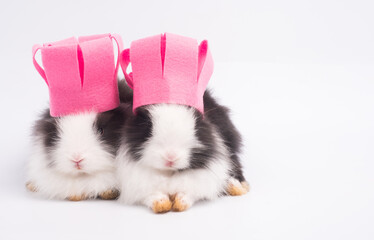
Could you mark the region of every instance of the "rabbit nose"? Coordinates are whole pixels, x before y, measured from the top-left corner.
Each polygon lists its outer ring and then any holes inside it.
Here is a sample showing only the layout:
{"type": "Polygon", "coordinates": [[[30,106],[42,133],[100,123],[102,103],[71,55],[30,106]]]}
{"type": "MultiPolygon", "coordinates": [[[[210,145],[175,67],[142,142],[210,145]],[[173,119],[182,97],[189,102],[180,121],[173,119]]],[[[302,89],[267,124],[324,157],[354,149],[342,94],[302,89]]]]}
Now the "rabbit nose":
{"type": "Polygon", "coordinates": [[[81,168],[83,167],[79,164],[85,159],[81,159],[77,160],[71,160],[75,163],[74,167],[79,170],[83,169],[81,168]]]}
{"type": "Polygon", "coordinates": [[[81,163],[84,159],[81,155],[77,154],[73,156],[71,160],[75,165],[73,166],[79,170],[83,169],[82,168],[81,164],[80,166],[81,163]]]}
{"type": "Polygon", "coordinates": [[[73,156],[72,159],[73,162],[79,163],[85,159],[80,155],[77,154],[73,156]]]}
{"type": "Polygon", "coordinates": [[[172,167],[177,159],[177,155],[173,152],[167,152],[165,155],[164,160],[166,161],[165,165],[169,167],[172,167]]]}
{"type": "Polygon", "coordinates": [[[165,156],[166,160],[171,161],[175,161],[177,157],[176,153],[172,152],[167,152],[165,156]]]}
{"type": "Polygon", "coordinates": [[[85,159],[73,159],[72,161],[76,163],[79,163],[83,161],[85,159]]]}
{"type": "Polygon", "coordinates": [[[172,167],[174,164],[174,162],[172,161],[166,161],[165,165],[168,167],[172,167]]]}

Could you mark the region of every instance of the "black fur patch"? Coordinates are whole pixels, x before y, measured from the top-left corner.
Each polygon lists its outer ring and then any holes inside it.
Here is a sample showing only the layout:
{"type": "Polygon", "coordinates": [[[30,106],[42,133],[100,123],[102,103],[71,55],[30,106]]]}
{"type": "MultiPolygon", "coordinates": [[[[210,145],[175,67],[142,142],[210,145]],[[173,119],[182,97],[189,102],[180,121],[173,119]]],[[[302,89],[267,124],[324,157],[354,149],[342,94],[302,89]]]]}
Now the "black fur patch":
{"type": "Polygon", "coordinates": [[[141,153],[144,147],[144,143],[151,137],[152,131],[152,122],[149,111],[143,107],[139,107],[137,110],[137,114],[129,118],[128,123],[124,128],[125,138],[123,139],[134,159],[134,160],[138,160],[142,157],[141,153]]]}
{"type": "Polygon", "coordinates": [[[51,152],[55,147],[60,138],[59,133],[58,122],[58,118],[51,117],[50,115],[50,111],[51,110],[47,109],[40,115],[40,117],[35,123],[33,129],[33,134],[36,138],[40,138],[45,149],[45,152],[48,157],[48,161],[47,165],[50,167],[54,165],[54,162],[50,155],[51,152]]]}
{"type": "Polygon", "coordinates": [[[47,108],[41,115],[40,117],[35,123],[33,130],[33,134],[38,137],[41,137],[43,143],[45,148],[47,149],[47,151],[54,147],[59,139],[57,120],[57,119],[50,116],[50,112],[47,108]]]}
{"type": "Polygon", "coordinates": [[[120,145],[121,129],[125,122],[127,118],[127,114],[131,111],[129,104],[122,104],[118,108],[105,112],[98,114],[94,124],[94,129],[97,133],[101,140],[106,146],[109,151],[114,155],[116,154],[118,149],[120,145]]]}
{"type": "Polygon", "coordinates": [[[240,152],[242,145],[242,139],[240,134],[232,122],[229,116],[229,109],[217,103],[217,102],[212,96],[209,90],[207,90],[204,95],[204,106],[205,118],[210,122],[215,125],[217,130],[222,138],[229,151],[231,155],[231,163],[233,167],[231,174],[232,176],[240,181],[244,181],[245,179],[242,172],[242,166],[239,159],[238,155],[240,152]]]}
{"type": "Polygon", "coordinates": [[[133,90],[129,87],[124,79],[122,79],[118,81],[118,86],[120,101],[121,103],[125,103],[132,104],[133,100],[133,90]]]}
{"type": "Polygon", "coordinates": [[[211,125],[204,119],[202,115],[199,111],[195,110],[194,114],[195,116],[195,130],[196,130],[195,134],[200,143],[204,146],[192,149],[192,155],[190,161],[190,168],[194,169],[203,168],[207,168],[209,162],[213,159],[217,152],[215,140],[213,136],[211,125]]]}

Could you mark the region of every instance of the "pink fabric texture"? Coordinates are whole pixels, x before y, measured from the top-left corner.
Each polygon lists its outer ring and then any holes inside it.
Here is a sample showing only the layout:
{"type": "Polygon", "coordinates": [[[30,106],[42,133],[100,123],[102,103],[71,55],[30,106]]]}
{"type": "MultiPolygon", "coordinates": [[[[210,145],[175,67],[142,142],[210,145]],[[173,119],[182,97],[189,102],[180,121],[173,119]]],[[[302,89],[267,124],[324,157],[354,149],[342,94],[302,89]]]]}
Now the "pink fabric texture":
{"type": "Polygon", "coordinates": [[[132,42],[130,48],[123,51],[120,57],[120,61],[127,83],[134,90],[133,107],[133,112],[139,107],[144,105],[162,103],[172,103],[192,106],[204,114],[203,96],[209,80],[213,72],[213,60],[206,40],[199,45],[197,40],[190,38],[168,33],[137,40],[132,42]],[[130,62],[132,66],[132,73],[128,74],[126,71],[130,62]]]}
{"type": "Polygon", "coordinates": [[[116,40],[119,54],[123,48],[121,37],[115,34],[103,34],[98,35],[79,37],[78,39],[74,37],[56,42],[43,44],[43,46],[37,45],[33,46],[33,62],[35,67],[47,84],[49,88],[50,106],[50,114],[54,117],[62,116],[87,111],[104,112],[115,108],[119,106],[119,98],[117,80],[118,61],[115,65],[112,39],[116,40]],[[35,54],[41,48],[41,53],[43,68],[39,65],[35,59],[35,54]]]}

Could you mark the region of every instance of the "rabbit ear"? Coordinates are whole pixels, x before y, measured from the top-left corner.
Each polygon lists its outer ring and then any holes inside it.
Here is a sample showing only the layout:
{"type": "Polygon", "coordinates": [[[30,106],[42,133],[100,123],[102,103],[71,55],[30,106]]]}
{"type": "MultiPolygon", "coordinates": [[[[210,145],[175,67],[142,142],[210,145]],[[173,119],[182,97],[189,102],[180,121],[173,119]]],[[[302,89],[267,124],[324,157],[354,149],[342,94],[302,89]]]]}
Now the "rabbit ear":
{"type": "Polygon", "coordinates": [[[128,48],[121,52],[119,59],[121,67],[125,77],[127,83],[130,88],[133,89],[133,82],[132,73],[127,74],[127,68],[130,62],[130,49],[128,48]]]}
{"type": "Polygon", "coordinates": [[[35,56],[38,50],[42,48],[42,46],[38,44],[37,44],[32,47],[33,63],[36,69],[45,81],[48,86],[48,83],[44,69],[39,65],[35,58],[35,56]]]}
{"type": "Polygon", "coordinates": [[[209,49],[207,40],[203,40],[199,46],[198,68],[198,76],[197,74],[198,79],[198,83],[201,87],[205,89],[212,74],[214,65],[212,56],[209,49]]]}

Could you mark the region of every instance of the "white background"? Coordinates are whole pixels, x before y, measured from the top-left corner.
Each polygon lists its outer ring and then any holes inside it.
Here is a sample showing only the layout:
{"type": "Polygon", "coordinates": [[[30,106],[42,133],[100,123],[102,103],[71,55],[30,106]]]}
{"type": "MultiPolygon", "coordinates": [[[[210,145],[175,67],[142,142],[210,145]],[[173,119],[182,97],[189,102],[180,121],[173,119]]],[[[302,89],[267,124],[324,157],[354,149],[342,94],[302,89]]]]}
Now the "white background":
{"type": "Polygon", "coordinates": [[[196,1],[109,1],[2,1],[0,5],[0,100],[1,118],[0,144],[0,239],[273,239],[374,239],[374,152],[373,148],[374,138],[374,1],[350,1],[315,0],[307,1],[196,1]],[[124,206],[112,201],[86,201],[82,202],[50,201],[35,197],[24,189],[24,168],[30,149],[29,137],[31,125],[40,111],[47,106],[48,96],[47,87],[32,65],[31,48],[33,44],[59,40],[72,36],[86,35],[113,32],[121,34],[127,47],[132,40],[164,32],[170,32],[210,41],[211,48],[216,64],[210,86],[223,103],[232,109],[234,121],[245,137],[245,146],[242,159],[245,166],[245,174],[252,186],[251,192],[243,197],[226,197],[213,202],[200,203],[183,213],[154,214],[146,208],[135,206],[124,206]]]}

